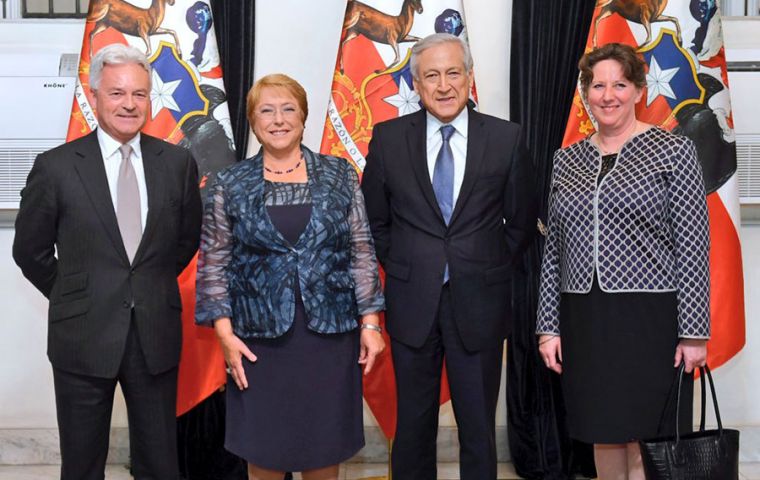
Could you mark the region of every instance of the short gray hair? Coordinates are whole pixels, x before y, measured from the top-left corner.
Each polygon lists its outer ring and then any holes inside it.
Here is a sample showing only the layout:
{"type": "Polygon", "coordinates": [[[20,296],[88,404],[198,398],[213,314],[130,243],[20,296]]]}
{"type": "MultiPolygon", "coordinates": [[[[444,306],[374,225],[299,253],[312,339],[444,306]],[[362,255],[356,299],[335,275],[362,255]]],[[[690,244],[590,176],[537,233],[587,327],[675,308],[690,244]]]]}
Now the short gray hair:
{"type": "Polygon", "coordinates": [[[418,63],[418,56],[424,51],[435,46],[447,43],[457,43],[462,48],[465,71],[470,72],[473,67],[473,59],[467,42],[462,37],[453,35],[448,33],[437,33],[428,36],[415,43],[411,50],[410,67],[412,75],[415,79],[419,80],[418,63]]]}
{"type": "Polygon", "coordinates": [[[139,65],[148,72],[150,79],[152,71],[150,63],[148,59],[141,51],[134,47],[118,43],[116,44],[111,44],[100,49],[93,57],[91,61],[89,80],[91,90],[97,90],[101,80],[103,68],[107,65],[136,64],[139,65]]]}

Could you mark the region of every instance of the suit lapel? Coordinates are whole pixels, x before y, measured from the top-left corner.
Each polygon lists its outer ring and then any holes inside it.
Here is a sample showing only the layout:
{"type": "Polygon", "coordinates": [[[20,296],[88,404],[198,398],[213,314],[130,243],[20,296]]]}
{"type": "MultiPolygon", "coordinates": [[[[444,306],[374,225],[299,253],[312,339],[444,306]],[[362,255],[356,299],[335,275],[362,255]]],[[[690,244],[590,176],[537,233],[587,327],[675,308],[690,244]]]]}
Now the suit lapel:
{"type": "Polygon", "coordinates": [[[487,139],[487,134],[484,128],[484,123],[482,118],[479,113],[469,108],[468,115],[468,127],[467,150],[464,177],[450,221],[449,225],[453,224],[464,207],[470,194],[471,194],[485,159],[485,154],[487,139]]]}
{"type": "Polygon", "coordinates": [[[427,164],[426,122],[426,113],[424,109],[412,115],[411,121],[411,127],[407,132],[408,152],[411,154],[409,160],[423,195],[439,219],[444,222],[431,182],[427,164]]]}
{"type": "Polygon", "coordinates": [[[159,221],[166,202],[165,199],[165,167],[162,160],[163,148],[160,142],[156,141],[152,138],[142,133],[140,142],[148,201],[148,212],[145,226],[140,244],[134,258],[133,263],[135,263],[139,260],[150,243],[150,239],[159,221]]]}
{"type": "Polygon", "coordinates": [[[94,131],[85,137],[76,151],[75,168],[93,205],[93,208],[101,221],[108,236],[123,259],[127,262],[127,256],[121,236],[109,188],[103,159],[97,137],[97,133],[94,131]]]}

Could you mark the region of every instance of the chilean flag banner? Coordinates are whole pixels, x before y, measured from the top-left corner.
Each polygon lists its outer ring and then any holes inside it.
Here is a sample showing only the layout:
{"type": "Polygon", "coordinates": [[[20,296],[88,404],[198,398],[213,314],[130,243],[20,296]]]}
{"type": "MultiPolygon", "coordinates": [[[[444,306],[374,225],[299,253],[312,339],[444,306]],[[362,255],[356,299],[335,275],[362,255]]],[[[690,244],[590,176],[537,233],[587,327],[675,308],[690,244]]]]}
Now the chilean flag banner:
{"type": "MultiPolygon", "coordinates": [[[[464,14],[461,0],[424,0],[403,0],[348,0],[321,146],[321,153],[342,157],[351,162],[360,175],[365,166],[365,160],[374,125],[380,122],[418,111],[421,107],[419,95],[414,90],[409,62],[412,47],[415,42],[433,33],[449,33],[466,38],[464,14]]],[[[390,350],[390,341],[384,329],[386,349],[378,359],[371,373],[364,377],[364,398],[387,439],[394,438],[396,419],[396,386],[390,350]]],[[[449,400],[449,390],[444,376],[441,391],[441,404],[449,400]]],[[[471,99],[475,100],[474,88],[471,99]]]]}
{"type": "MultiPolygon", "coordinates": [[[[597,46],[612,42],[626,43],[637,49],[647,64],[646,87],[636,111],[637,119],[686,136],[695,142],[704,177],[709,213],[711,248],[710,253],[712,337],[708,344],[708,363],[713,369],[725,363],[741,350],[745,343],[745,322],[743,277],[739,234],[740,218],[735,140],[720,16],[717,3],[697,0],[661,0],[657,2],[643,2],[631,0],[598,0],[586,46],[587,53],[597,46]]],[[[594,120],[590,116],[579,91],[575,93],[562,146],[569,145],[595,132],[594,120]]]]}
{"type": "MultiPolygon", "coordinates": [[[[114,43],[131,45],[144,52],[152,65],[151,114],[142,132],[188,148],[198,163],[201,190],[205,188],[207,180],[217,171],[235,161],[232,132],[209,0],[135,0],[131,3],[125,1],[91,0],[86,23],[67,141],[73,140],[92,132],[97,126],[89,85],[90,58],[102,47],[114,43]]],[[[183,306],[183,341],[178,381],[177,416],[185,413],[225,384],[224,358],[213,330],[196,327],[194,323],[196,261],[194,259],[178,278],[183,306]]]]}

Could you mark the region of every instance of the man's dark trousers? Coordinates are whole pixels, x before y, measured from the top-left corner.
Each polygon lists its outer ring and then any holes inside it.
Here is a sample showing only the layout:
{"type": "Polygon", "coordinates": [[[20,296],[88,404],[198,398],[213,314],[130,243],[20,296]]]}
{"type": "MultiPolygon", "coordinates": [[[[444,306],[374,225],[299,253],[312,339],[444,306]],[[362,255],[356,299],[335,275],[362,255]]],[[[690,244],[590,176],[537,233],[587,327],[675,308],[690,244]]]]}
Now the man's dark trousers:
{"type": "Polygon", "coordinates": [[[464,347],[453,320],[449,287],[444,285],[435,322],[423,347],[414,348],[392,339],[392,353],[396,375],[398,406],[397,418],[399,427],[392,448],[392,468],[394,480],[436,480],[436,437],[438,432],[439,402],[442,363],[445,358],[452,403],[457,424],[461,448],[460,457],[460,470],[463,480],[496,478],[495,417],[501,374],[503,343],[497,339],[492,347],[471,353],[464,347]]]}

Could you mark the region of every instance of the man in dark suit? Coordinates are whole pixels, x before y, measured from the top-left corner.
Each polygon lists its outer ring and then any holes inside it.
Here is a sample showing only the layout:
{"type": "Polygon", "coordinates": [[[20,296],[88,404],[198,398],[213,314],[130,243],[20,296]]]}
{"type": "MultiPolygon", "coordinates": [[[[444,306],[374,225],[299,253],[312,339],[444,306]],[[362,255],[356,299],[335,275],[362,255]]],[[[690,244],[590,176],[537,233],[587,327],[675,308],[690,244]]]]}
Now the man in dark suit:
{"type": "Polygon", "coordinates": [[[510,297],[512,272],[519,255],[530,238],[535,224],[533,168],[518,125],[476,112],[467,106],[472,84],[472,61],[466,42],[450,34],[436,34],[419,41],[412,49],[411,66],[415,90],[419,93],[425,110],[379,124],[374,128],[362,185],[378,257],[386,273],[386,324],[391,337],[398,398],[397,428],[392,453],[393,480],[432,480],[436,478],[436,440],[442,363],[445,359],[460,443],[460,470],[462,480],[496,479],[495,418],[503,351],[503,341],[510,327],[510,297]]]}
{"type": "Polygon", "coordinates": [[[150,111],[151,66],[140,51],[120,44],[103,48],[92,58],[90,81],[99,128],[92,134],[39,155],[28,178],[17,217],[13,256],[23,273],[49,301],[48,353],[53,369],[62,461],[61,478],[76,480],[103,479],[108,446],[111,412],[116,382],[121,385],[128,411],[132,468],[135,479],[169,480],[178,479],[175,416],[177,373],[181,344],[181,303],[176,278],[195,254],[199,242],[201,210],[196,163],[186,150],[140,133],[150,111]]]}

